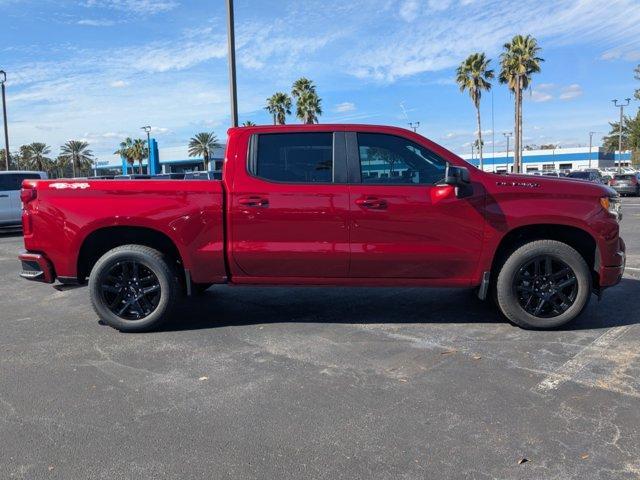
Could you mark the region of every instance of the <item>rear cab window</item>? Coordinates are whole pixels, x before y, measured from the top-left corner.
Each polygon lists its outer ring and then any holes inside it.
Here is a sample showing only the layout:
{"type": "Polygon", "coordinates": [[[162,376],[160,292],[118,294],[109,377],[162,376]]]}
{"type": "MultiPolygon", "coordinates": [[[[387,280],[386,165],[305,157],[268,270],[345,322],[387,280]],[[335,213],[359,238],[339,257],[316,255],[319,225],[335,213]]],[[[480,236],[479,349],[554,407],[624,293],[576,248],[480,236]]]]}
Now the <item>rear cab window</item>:
{"type": "Polygon", "coordinates": [[[249,173],[256,177],[270,181],[299,184],[312,183],[332,183],[334,171],[333,144],[333,132],[306,132],[304,133],[271,133],[255,135],[252,139],[252,147],[249,162],[249,173]]]}

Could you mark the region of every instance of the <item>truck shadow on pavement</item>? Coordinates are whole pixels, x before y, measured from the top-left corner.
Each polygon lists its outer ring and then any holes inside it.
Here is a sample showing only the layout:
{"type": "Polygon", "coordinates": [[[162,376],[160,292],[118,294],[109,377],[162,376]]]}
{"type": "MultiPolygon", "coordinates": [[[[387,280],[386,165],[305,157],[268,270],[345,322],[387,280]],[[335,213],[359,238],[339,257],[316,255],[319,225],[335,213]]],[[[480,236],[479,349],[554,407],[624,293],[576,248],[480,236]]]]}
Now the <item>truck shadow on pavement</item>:
{"type": "MultiPolygon", "coordinates": [[[[480,301],[472,290],[415,288],[382,288],[246,287],[214,286],[201,296],[188,299],[181,303],[173,319],[163,327],[161,331],[177,331],[272,323],[407,324],[454,324],[458,323],[477,324],[508,324],[491,301],[480,301]]],[[[580,318],[556,330],[575,330],[600,329],[640,323],[640,311],[632,299],[640,293],[640,279],[624,278],[618,286],[606,291],[601,302],[594,295],[580,318]]]]}

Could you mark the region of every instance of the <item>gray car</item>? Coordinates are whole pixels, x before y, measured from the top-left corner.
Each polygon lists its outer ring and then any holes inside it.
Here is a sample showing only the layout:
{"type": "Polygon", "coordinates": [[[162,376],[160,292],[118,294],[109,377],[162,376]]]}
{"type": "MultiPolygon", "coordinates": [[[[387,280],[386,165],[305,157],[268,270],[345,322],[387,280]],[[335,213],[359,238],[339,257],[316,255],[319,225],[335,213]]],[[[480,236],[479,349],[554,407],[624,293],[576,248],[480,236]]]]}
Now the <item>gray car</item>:
{"type": "Polygon", "coordinates": [[[21,225],[21,206],[20,193],[22,181],[26,179],[46,179],[48,175],[44,172],[30,171],[0,171],[0,228],[5,227],[12,227],[21,225]]]}
{"type": "Polygon", "coordinates": [[[621,195],[631,195],[640,196],[640,174],[635,173],[633,174],[616,174],[610,182],[610,186],[614,189],[621,195]]]}

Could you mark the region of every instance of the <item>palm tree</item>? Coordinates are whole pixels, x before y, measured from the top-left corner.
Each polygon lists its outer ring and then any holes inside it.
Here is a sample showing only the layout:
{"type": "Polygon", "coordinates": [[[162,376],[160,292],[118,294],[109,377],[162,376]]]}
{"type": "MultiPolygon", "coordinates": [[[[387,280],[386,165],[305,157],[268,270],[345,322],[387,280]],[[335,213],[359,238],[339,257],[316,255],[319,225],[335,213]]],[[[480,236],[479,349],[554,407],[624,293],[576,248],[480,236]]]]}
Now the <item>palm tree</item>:
{"type": "Polygon", "coordinates": [[[31,164],[31,158],[32,154],[31,152],[30,145],[20,145],[19,152],[15,154],[16,158],[17,166],[18,169],[23,168],[28,168],[31,164]]]}
{"type": "Polygon", "coordinates": [[[316,93],[316,88],[314,82],[304,77],[301,77],[293,83],[292,88],[292,97],[296,99],[300,98],[303,94],[307,92],[311,92],[316,93]]]}
{"type": "Polygon", "coordinates": [[[143,167],[142,163],[143,159],[148,158],[148,149],[146,145],[146,140],[141,139],[137,138],[139,139],[134,139],[130,148],[130,155],[132,158],[133,162],[137,161],[139,165],[139,174],[143,174],[143,167]]]}
{"type": "Polygon", "coordinates": [[[301,77],[293,83],[292,90],[292,97],[296,99],[296,116],[305,123],[310,124],[317,123],[318,119],[317,117],[322,114],[321,104],[321,100],[317,94],[314,82],[304,77],[301,77]]]}
{"type": "Polygon", "coordinates": [[[477,143],[479,154],[479,163],[480,169],[483,169],[483,145],[481,124],[480,103],[482,91],[489,91],[491,88],[490,80],[494,78],[494,71],[489,68],[490,59],[487,59],[484,53],[473,53],[461,63],[456,72],[456,80],[461,92],[467,90],[476,109],[477,118],[478,136],[477,143]]]}
{"type": "Polygon", "coordinates": [[[128,136],[124,141],[120,143],[119,147],[120,148],[113,153],[119,155],[125,159],[127,163],[131,166],[131,172],[134,173],[133,167],[135,160],[132,155],[133,140],[128,136]]]}
{"type": "Polygon", "coordinates": [[[190,157],[202,157],[205,171],[209,171],[209,163],[215,149],[221,147],[214,132],[200,132],[190,139],[188,147],[188,152],[190,157]]]}
{"type": "Polygon", "coordinates": [[[242,126],[245,127],[256,126],[256,123],[252,121],[249,120],[242,122],[242,126]]]}
{"type": "Polygon", "coordinates": [[[318,115],[322,115],[321,100],[314,91],[306,91],[300,96],[297,101],[296,116],[304,123],[309,124],[318,123],[318,115]]]}
{"type": "Polygon", "coordinates": [[[76,177],[76,168],[79,167],[81,171],[86,169],[87,165],[91,165],[93,161],[93,154],[91,150],[88,149],[89,145],[86,141],[70,140],[61,146],[60,154],[58,158],[62,160],[68,160],[71,164],[73,177],[76,177]]]}
{"type": "Polygon", "coordinates": [[[522,91],[530,88],[531,74],[540,72],[543,59],[537,56],[540,50],[536,39],[531,36],[515,35],[511,41],[504,44],[504,51],[501,55],[501,71],[499,77],[500,83],[507,84],[508,88],[515,94],[514,167],[515,172],[520,172],[522,167],[521,156],[522,134],[522,91]]]}
{"type": "Polygon", "coordinates": [[[51,151],[49,146],[44,143],[39,142],[35,142],[28,145],[30,167],[40,171],[50,171],[52,164],[52,160],[47,156],[51,151]]]}
{"type": "Polygon", "coordinates": [[[277,124],[284,125],[286,122],[286,115],[291,114],[291,108],[292,102],[290,97],[285,93],[281,92],[277,92],[267,99],[267,105],[265,108],[269,113],[273,115],[274,125],[277,124]]]}

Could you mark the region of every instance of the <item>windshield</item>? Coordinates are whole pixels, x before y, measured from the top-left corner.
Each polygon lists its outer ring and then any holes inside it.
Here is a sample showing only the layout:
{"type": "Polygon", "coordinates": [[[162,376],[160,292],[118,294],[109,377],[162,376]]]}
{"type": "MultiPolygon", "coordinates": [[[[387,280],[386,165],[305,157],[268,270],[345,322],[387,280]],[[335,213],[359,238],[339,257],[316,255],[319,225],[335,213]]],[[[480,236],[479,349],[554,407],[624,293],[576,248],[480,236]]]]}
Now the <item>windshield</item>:
{"type": "Polygon", "coordinates": [[[589,179],[591,177],[590,176],[589,172],[572,172],[567,176],[571,178],[585,179],[589,179]]]}

